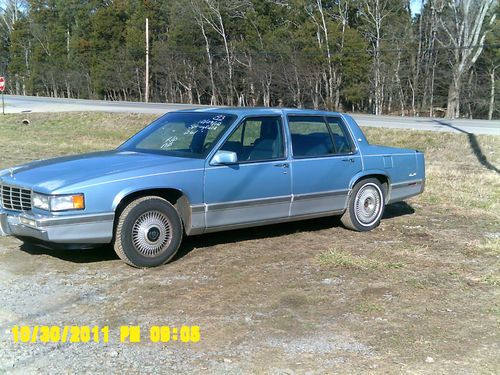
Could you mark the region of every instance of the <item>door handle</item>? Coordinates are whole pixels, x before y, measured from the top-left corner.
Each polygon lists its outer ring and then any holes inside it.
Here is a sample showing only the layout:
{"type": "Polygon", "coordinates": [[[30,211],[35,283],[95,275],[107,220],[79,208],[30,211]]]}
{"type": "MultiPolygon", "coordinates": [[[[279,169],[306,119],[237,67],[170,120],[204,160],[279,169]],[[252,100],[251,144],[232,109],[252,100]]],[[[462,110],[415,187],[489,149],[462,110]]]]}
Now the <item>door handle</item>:
{"type": "Polygon", "coordinates": [[[274,164],[275,167],[288,168],[289,168],[289,164],[287,163],[281,163],[279,164],[274,164]]]}
{"type": "Polygon", "coordinates": [[[352,158],[348,158],[350,159],[342,159],[343,162],[349,162],[353,163],[356,161],[352,158]]]}

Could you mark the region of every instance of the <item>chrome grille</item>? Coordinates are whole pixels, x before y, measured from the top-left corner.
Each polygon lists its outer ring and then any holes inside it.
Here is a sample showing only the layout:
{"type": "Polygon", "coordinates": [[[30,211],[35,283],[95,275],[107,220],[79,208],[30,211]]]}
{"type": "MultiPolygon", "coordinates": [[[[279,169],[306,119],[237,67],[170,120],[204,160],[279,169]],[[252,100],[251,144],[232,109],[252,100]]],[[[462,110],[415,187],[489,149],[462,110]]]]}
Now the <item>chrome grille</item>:
{"type": "Polygon", "coordinates": [[[4,209],[18,211],[28,211],[32,209],[31,196],[31,190],[13,186],[5,185],[0,185],[0,204],[4,209]]]}

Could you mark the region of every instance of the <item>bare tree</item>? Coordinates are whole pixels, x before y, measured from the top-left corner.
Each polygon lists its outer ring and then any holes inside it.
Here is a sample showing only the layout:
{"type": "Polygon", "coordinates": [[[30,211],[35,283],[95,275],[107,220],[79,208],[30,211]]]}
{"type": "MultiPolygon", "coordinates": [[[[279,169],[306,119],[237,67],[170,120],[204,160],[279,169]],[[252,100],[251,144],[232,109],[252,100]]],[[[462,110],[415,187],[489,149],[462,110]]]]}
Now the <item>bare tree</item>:
{"type": "MultiPolygon", "coordinates": [[[[497,0],[438,0],[437,5],[441,14],[439,18],[440,27],[443,32],[439,40],[442,45],[453,49],[450,57],[451,73],[451,81],[448,91],[448,98],[446,116],[449,118],[456,118],[460,116],[460,94],[462,81],[465,75],[476,62],[483,50],[485,40],[488,30],[484,22],[490,9],[497,0]]],[[[490,19],[489,24],[494,22],[496,14],[493,14],[490,19]]]]}
{"type": "Polygon", "coordinates": [[[242,18],[245,10],[249,5],[248,1],[233,0],[229,1],[211,0],[203,0],[206,9],[201,8],[200,15],[205,23],[211,27],[221,38],[223,42],[228,72],[228,80],[229,92],[227,98],[227,105],[233,105],[235,87],[234,89],[234,57],[229,45],[229,35],[225,20],[223,16],[223,11],[225,11],[233,18],[242,18]]]}
{"type": "Polygon", "coordinates": [[[321,50],[324,44],[326,52],[327,60],[327,78],[325,79],[326,95],[327,106],[330,107],[332,106],[334,91],[334,77],[332,63],[332,54],[330,46],[328,25],[327,24],[327,18],[325,14],[321,0],[316,0],[316,6],[319,14],[318,19],[314,12],[312,7],[306,6],[305,9],[309,16],[312,20],[316,26],[318,30],[317,36],[318,46],[321,50]]]}
{"type": "Polygon", "coordinates": [[[495,104],[495,89],[496,81],[495,79],[496,71],[499,67],[500,69],[500,64],[499,64],[492,66],[490,72],[490,96],[488,114],[488,119],[492,121],[495,104]]]}
{"type": "Polygon", "coordinates": [[[211,50],[210,41],[207,35],[205,27],[205,18],[203,15],[203,11],[198,1],[191,0],[191,4],[193,8],[194,16],[197,24],[200,28],[205,42],[205,48],[209,65],[208,67],[210,79],[211,91],[210,105],[217,105],[217,100],[216,89],[214,75],[214,70],[213,55],[211,50]]]}
{"type": "Polygon", "coordinates": [[[20,12],[22,7],[25,6],[25,0],[4,0],[1,4],[4,6],[0,6],[0,17],[2,25],[6,28],[9,34],[11,33],[14,27],[15,22],[19,19],[20,12]]]}
{"type": "MultiPolygon", "coordinates": [[[[340,0],[337,2],[338,12],[334,17],[340,21],[341,25],[341,39],[339,47],[339,53],[342,54],[344,49],[346,35],[346,31],[349,20],[349,0],[340,0]]],[[[340,62],[339,66],[338,71],[335,72],[336,81],[335,96],[335,110],[341,110],[340,99],[340,91],[343,79],[343,72],[342,65],[340,62]]]]}
{"type": "Polygon", "coordinates": [[[373,78],[374,92],[375,112],[376,116],[382,113],[383,101],[383,86],[381,70],[382,65],[381,52],[381,44],[383,36],[383,27],[385,23],[385,19],[392,13],[391,0],[362,0],[363,7],[362,10],[362,16],[368,25],[367,32],[368,36],[371,41],[372,45],[374,61],[373,62],[373,78]]]}
{"type": "MultiPolygon", "coordinates": [[[[430,13],[428,17],[427,33],[426,36],[427,41],[425,50],[423,54],[423,63],[425,67],[424,72],[425,80],[421,103],[420,111],[425,111],[428,105],[429,111],[429,116],[433,118],[434,112],[434,95],[436,71],[438,60],[438,49],[436,49],[437,30],[438,26],[437,15],[434,4],[430,3],[430,13]]],[[[422,16],[423,18],[423,11],[422,16]]]]}
{"type": "MultiPolygon", "coordinates": [[[[495,45],[500,38],[500,20],[496,19],[487,38],[486,43],[487,45],[481,57],[482,62],[485,67],[484,72],[488,76],[490,85],[489,90],[488,119],[492,120],[495,110],[495,100],[497,80],[500,69],[500,49],[495,45]]],[[[496,10],[500,10],[500,3],[496,10]]]]}

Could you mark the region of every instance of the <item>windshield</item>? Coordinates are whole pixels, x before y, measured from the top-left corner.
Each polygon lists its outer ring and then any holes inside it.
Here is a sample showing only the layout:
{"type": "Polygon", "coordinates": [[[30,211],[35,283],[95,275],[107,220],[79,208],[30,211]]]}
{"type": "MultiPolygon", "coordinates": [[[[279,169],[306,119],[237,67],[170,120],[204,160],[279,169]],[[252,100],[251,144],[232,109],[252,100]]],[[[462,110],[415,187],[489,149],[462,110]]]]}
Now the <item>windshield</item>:
{"type": "Polygon", "coordinates": [[[200,158],[206,156],[211,149],[224,133],[227,128],[232,124],[236,117],[231,115],[212,113],[203,113],[176,112],[169,113],[156,120],[122,145],[119,149],[122,150],[142,152],[162,153],[175,156],[200,158]]]}

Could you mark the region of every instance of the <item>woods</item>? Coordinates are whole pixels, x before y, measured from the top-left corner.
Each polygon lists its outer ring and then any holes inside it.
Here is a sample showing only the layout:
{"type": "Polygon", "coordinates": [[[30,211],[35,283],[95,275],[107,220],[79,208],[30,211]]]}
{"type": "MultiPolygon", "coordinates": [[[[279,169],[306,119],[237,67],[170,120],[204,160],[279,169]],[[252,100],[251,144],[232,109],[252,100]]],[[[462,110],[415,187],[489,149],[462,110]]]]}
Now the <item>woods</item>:
{"type": "Polygon", "coordinates": [[[309,107],[382,114],[479,118],[499,118],[500,24],[496,15],[500,7],[497,0],[417,0],[417,4],[408,0],[50,0],[4,0],[0,15],[0,73],[8,79],[8,93],[60,97],[142,101],[149,95],[149,101],[220,105],[309,107]],[[145,19],[149,18],[149,89],[146,94],[146,50],[145,19]]]}

